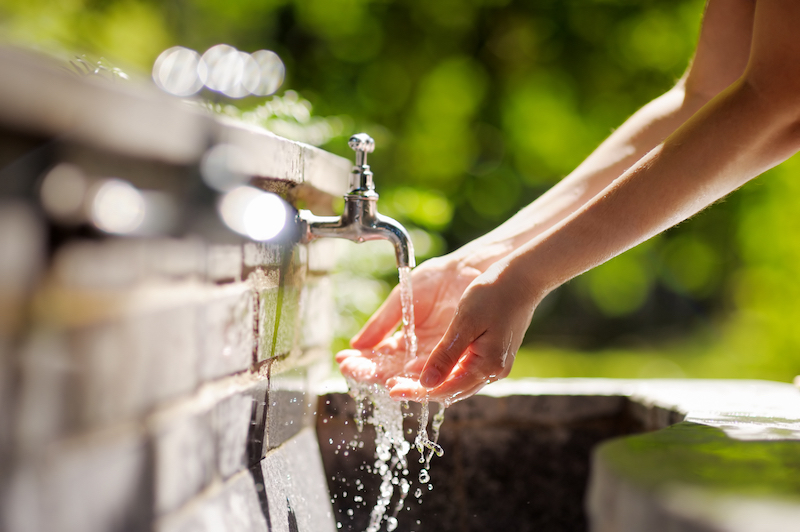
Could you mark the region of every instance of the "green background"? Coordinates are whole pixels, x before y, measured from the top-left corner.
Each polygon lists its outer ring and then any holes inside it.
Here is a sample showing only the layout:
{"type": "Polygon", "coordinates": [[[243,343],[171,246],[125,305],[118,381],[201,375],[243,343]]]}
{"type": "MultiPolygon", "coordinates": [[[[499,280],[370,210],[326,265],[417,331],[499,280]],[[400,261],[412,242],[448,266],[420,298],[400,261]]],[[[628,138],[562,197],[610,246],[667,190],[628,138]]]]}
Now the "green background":
{"type": "MultiPolygon", "coordinates": [[[[704,2],[696,0],[158,0],[0,0],[0,35],[5,42],[30,47],[67,59],[83,53],[92,61],[101,59],[146,82],[158,53],[177,44],[202,51],[221,42],[249,52],[264,48],[277,51],[288,69],[285,83],[274,97],[231,100],[209,91],[200,95],[221,112],[259,123],[272,130],[350,157],[345,141],[350,134],[364,130],[376,138],[377,150],[370,159],[381,196],[379,209],[410,226],[420,260],[451,250],[496,226],[565,175],[636,109],[670,88],[686,69],[696,42],[704,2]]],[[[796,304],[800,266],[797,161],[795,157],[687,222],[572,281],[549,296],[537,311],[513,371],[515,376],[728,377],[791,380],[800,370],[800,310],[796,304]]],[[[396,280],[390,249],[376,243],[350,248],[336,279],[340,287],[339,348],[367,317],[396,280]]]]}

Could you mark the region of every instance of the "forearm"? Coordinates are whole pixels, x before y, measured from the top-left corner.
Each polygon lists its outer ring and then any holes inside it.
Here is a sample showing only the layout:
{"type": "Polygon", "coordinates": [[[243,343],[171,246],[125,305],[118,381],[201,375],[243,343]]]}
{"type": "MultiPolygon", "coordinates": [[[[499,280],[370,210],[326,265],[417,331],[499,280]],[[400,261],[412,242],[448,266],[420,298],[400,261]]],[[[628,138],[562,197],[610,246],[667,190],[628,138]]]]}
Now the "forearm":
{"type": "Polygon", "coordinates": [[[719,95],[668,138],[620,177],[571,215],[503,260],[503,265],[528,288],[536,299],[570,279],[689,217],[764,171],[788,158],[800,148],[797,122],[800,117],[796,105],[761,93],[743,79],[719,95]]]}
{"type": "Polygon", "coordinates": [[[607,139],[579,166],[570,174],[540,197],[496,229],[455,252],[455,256],[460,260],[483,271],[492,264],[552,227],[581,207],[693,115],[708,99],[698,95],[687,95],[682,81],[674,88],[641,109],[631,117],[607,139]]]}

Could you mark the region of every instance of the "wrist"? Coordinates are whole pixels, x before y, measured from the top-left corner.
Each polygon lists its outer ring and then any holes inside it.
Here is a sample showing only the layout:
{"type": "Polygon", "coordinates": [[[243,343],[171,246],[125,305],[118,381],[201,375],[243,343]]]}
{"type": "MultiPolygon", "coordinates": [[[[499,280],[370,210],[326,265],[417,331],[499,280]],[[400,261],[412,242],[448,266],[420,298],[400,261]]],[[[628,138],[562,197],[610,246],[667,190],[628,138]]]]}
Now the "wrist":
{"type": "Polygon", "coordinates": [[[536,269],[531,267],[525,257],[518,254],[510,254],[489,267],[484,275],[493,277],[507,286],[513,287],[514,291],[521,295],[523,299],[531,304],[535,308],[554,287],[549,284],[546,279],[537,276],[536,269]]]}
{"type": "Polygon", "coordinates": [[[503,259],[513,252],[514,248],[510,243],[503,241],[486,241],[481,238],[471,242],[456,250],[447,256],[462,267],[468,267],[479,271],[484,272],[495,263],[503,259]]]}

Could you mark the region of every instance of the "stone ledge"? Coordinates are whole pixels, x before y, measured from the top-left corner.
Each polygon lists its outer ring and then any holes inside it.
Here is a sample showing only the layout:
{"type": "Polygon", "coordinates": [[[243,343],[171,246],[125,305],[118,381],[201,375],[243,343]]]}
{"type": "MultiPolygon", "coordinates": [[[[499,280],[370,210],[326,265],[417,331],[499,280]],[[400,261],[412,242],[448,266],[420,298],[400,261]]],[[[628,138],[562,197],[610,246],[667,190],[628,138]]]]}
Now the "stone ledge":
{"type": "Polygon", "coordinates": [[[112,82],[108,80],[71,74],[62,64],[39,55],[8,47],[0,49],[0,71],[17,73],[6,77],[0,89],[0,124],[33,134],[68,137],[73,141],[125,155],[181,165],[196,164],[209,146],[209,141],[231,143],[243,149],[250,156],[236,163],[242,167],[236,169],[254,177],[278,180],[311,187],[331,195],[340,195],[346,191],[352,166],[349,161],[311,146],[281,138],[260,128],[234,123],[204,111],[201,107],[163,93],[147,82],[112,82]]]}

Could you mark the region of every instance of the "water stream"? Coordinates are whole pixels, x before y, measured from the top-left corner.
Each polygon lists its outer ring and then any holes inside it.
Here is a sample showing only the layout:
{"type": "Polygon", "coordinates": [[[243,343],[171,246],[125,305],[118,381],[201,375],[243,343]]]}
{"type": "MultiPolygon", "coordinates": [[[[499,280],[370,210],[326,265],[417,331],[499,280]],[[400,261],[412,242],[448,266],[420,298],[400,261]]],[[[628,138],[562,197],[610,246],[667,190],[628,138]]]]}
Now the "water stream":
{"type": "MultiPolygon", "coordinates": [[[[365,422],[374,425],[376,433],[375,439],[376,455],[374,465],[368,468],[381,479],[377,501],[370,514],[370,522],[365,532],[378,532],[385,520],[387,532],[393,532],[398,526],[397,516],[404,506],[413,481],[409,477],[407,454],[412,449],[403,432],[403,418],[410,415],[408,404],[391,399],[387,388],[380,384],[367,384],[348,379],[351,394],[361,407],[355,423],[360,432],[365,422]],[[391,504],[397,490],[396,503],[391,504]]],[[[439,431],[444,420],[445,405],[439,404],[431,425],[431,438],[428,434],[428,425],[430,414],[430,403],[425,399],[421,404],[418,428],[414,444],[420,455],[419,462],[423,465],[418,478],[421,485],[427,485],[429,490],[434,487],[430,483],[430,463],[433,455],[442,456],[445,450],[438,444],[439,431]]],[[[402,324],[405,341],[405,364],[416,357],[418,345],[415,329],[413,294],[410,278],[410,267],[399,268],[399,277],[402,311],[402,324]]],[[[423,490],[418,487],[413,496],[421,503],[423,490]]]]}

